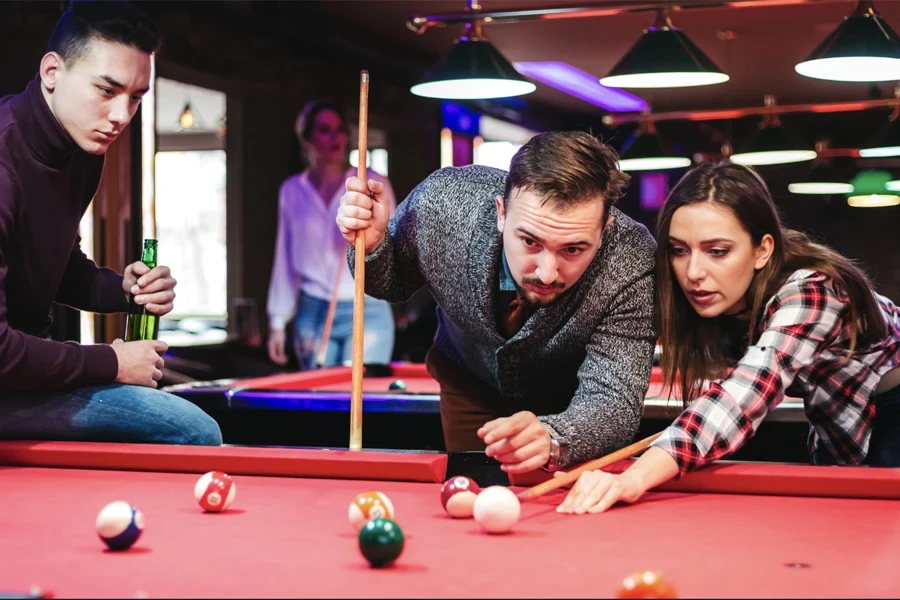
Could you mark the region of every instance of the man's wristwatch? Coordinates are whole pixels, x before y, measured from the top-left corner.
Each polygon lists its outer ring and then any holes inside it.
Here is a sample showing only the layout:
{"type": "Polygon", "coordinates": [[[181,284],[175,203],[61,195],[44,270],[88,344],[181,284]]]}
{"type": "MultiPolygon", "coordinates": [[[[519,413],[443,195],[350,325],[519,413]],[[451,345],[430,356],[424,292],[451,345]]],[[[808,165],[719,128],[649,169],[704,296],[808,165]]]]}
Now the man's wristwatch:
{"type": "Polygon", "coordinates": [[[567,458],[569,443],[564,437],[554,435],[550,432],[551,442],[551,448],[550,457],[544,469],[551,472],[559,470],[567,458]]]}

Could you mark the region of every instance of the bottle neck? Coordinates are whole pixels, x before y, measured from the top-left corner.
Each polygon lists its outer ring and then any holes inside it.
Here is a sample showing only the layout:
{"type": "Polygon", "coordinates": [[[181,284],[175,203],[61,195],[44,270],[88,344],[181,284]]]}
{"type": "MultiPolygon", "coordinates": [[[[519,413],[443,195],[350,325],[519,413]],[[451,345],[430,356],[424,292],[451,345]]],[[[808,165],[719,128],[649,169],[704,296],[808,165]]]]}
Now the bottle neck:
{"type": "Polygon", "coordinates": [[[144,264],[151,268],[155,267],[157,263],[157,249],[156,245],[145,245],[143,249],[141,260],[144,264]]]}

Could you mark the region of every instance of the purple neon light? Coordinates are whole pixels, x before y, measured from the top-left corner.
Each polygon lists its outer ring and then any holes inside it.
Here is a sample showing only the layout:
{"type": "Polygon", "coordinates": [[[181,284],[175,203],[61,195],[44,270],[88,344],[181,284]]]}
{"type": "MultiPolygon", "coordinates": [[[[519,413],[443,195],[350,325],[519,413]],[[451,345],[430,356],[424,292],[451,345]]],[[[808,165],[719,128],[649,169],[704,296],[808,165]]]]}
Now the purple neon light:
{"type": "Polygon", "coordinates": [[[606,87],[600,84],[598,78],[567,63],[559,61],[541,61],[537,62],[517,62],[513,64],[517,71],[528,77],[539,81],[585,101],[613,112],[639,112],[646,109],[648,105],[643,99],[620,89],[606,87]]]}

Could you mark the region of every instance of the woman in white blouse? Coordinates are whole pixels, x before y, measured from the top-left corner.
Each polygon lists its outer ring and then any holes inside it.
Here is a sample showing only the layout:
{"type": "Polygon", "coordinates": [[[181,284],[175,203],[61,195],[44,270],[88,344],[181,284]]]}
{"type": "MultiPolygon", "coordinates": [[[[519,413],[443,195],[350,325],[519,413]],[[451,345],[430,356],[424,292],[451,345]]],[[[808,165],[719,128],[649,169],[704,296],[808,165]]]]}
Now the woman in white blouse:
{"type": "MultiPolygon", "coordinates": [[[[268,352],[272,361],[280,365],[287,364],[286,327],[293,316],[293,350],[302,370],[315,368],[329,304],[337,282],[337,302],[324,367],[350,363],[351,358],[354,282],[346,258],[346,246],[335,221],[345,180],[357,171],[348,164],[348,146],[349,128],[338,107],[327,99],[309,103],[298,116],[295,129],[309,168],[283,181],[279,194],[279,216],[274,261],[268,296],[269,337],[268,352]]],[[[389,303],[366,296],[365,302],[364,362],[368,364],[388,364],[391,358],[395,334],[393,315],[389,303]]],[[[391,201],[392,213],[397,204],[388,179],[369,169],[368,177],[383,182],[391,201]]]]}

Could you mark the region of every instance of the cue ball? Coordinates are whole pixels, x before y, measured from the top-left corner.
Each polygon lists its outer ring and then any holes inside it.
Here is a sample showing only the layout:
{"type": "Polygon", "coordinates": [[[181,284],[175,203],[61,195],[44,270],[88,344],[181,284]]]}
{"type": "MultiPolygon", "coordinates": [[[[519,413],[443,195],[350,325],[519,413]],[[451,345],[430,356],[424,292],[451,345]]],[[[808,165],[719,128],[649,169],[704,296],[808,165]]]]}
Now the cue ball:
{"type": "Polygon", "coordinates": [[[469,518],[473,516],[474,503],[478,494],[481,490],[475,481],[468,477],[462,476],[458,476],[447,480],[443,485],[441,491],[441,502],[444,509],[451,517],[458,518],[469,518]]]}
{"type": "Polygon", "coordinates": [[[484,531],[494,534],[509,532],[518,521],[521,511],[521,505],[515,494],[508,488],[504,486],[492,486],[483,490],[475,499],[473,510],[473,515],[476,522],[484,531]]]}
{"type": "Polygon", "coordinates": [[[199,478],[195,485],[194,494],[196,499],[205,512],[221,512],[227,510],[234,500],[236,493],[236,486],[230,476],[223,472],[213,471],[205,474],[199,478]]]}
{"type": "Polygon", "coordinates": [[[394,508],[392,502],[384,493],[377,491],[369,491],[358,494],[351,503],[348,510],[348,518],[355,531],[359,532],[362,528],[369,520],[377,518],[394,519],[394,508]]]}
{"type": "Polygon", "coordinates": [[[96,522],[96,530],[102,541],[112,550],[125,550],[131,547],[140,536],[144,528],[144,518],[141,512],[125,501],[116,501],[105,506],[98,515],[96,522]]]}
{"type": "Polygon", "coordinates": [[[406,391],[407,387],[404,381],[398,379],[393,381],[389,385],[389,390],[393,390],[406,391]]]}

